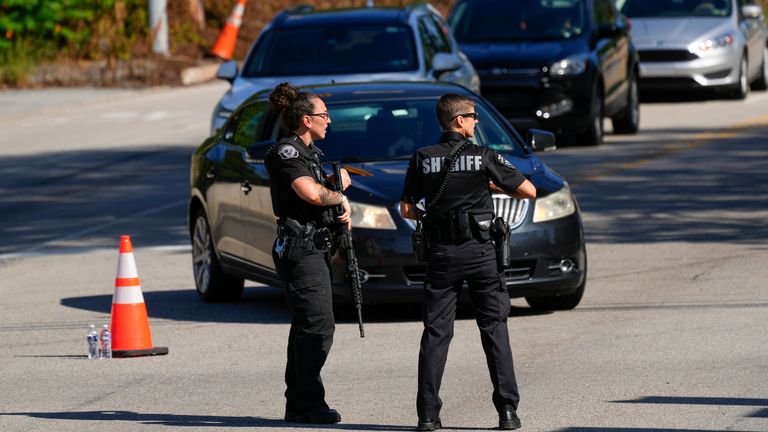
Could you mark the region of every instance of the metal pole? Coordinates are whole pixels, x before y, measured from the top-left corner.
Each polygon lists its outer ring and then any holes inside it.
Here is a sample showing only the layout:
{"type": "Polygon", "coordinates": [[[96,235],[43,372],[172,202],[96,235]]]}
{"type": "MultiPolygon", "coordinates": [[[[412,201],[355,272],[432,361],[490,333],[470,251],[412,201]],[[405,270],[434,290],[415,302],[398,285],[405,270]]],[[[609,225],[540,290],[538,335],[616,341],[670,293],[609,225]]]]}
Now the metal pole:
{"type": "Polygon", "coordinates": [[[150,29],[152,37],[152,48],[154,53],[165,55],[169,55],[168,31],[168,23],[166,10],[167,0],[148,0],[148,9],[150,29]]]}

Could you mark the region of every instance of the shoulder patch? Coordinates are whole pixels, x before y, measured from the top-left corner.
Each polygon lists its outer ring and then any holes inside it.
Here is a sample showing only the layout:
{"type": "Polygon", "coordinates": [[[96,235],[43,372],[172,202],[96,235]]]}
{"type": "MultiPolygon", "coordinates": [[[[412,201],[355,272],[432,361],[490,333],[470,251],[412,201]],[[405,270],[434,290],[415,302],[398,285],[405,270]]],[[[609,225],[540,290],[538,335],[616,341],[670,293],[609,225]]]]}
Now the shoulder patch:
{"type": "Polygon", "coordinates": [[[296,158],[299,156],[298,150],[292,145],[287,144],[282,146],[278,148],[278,153],[282,160],[286,160],[296,158]]]}
{"type": "Polygon", "coordinates": [[[497,154],[497,161],[503,165],[508,167],[510,168],[514,168],[511,163],[504,158],[501,154],[497,154]]]}

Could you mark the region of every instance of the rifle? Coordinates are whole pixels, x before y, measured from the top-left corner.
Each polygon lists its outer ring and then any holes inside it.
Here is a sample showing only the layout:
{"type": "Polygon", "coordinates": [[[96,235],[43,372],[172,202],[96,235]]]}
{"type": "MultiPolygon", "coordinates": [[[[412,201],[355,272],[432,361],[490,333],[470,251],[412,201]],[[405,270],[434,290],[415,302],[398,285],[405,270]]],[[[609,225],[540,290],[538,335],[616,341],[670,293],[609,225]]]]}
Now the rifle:
{"type": "MultiPolygon", "coordinates": [[[[356,310],[358,320],[360,337],[365,338],[362,316],[362,301],[361,284],[358,264],[354,247],[352,234],[346,223],[339,223],[340,241],[340,247],[345,251],[346,259],[346,278],[350,285],[351,293],[354,306],[356,310]]],[[[342,192],[343,188],[341,176],[340,165],[337,161],[332,164],[335,180],[335,187],[337,191],[342,192]]],[[[339,204],[335,209],[336,214],[339,215],[343,212],[343,207],[339,204]]]]}

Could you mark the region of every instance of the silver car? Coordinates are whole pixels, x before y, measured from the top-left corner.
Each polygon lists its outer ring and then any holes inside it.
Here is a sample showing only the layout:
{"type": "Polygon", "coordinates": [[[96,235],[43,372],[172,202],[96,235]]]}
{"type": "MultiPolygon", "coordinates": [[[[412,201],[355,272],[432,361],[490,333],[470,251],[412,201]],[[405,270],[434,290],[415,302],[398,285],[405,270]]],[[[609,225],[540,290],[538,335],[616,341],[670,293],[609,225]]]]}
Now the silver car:
{"type": "Polygon", "coordinates": [[[471,63],[460,50],[446,23],[435,8],[427,4],[418,4],[401,8],[365,8],[316,11],[310,6],[297,7],[278,14],[264,29],[250,49],[239,71],[235,61],[224,62],[218,70],[217,77],[231,82],[232,86],[223,96],[212,113],[211,134],[221,127],[232,112],[251,95],[285,81],[301,86],[313,84],[383,81],[443,81],[456,83],[479,93],[479,78],[471,63]]]}
{"type": "Polygon", "coordinates": [[[640,85],[642,89],[695,89],[699,88],[724,90],[733,98],[742,99],[747,96],[752,82],[752,89],[765,90],[768,86],[768,48],[766,42],[768,34],[762,8],[750,0],[618,0],[617,4],[622,13],[631,19],[634,42],[640,57],[640,85]]]}

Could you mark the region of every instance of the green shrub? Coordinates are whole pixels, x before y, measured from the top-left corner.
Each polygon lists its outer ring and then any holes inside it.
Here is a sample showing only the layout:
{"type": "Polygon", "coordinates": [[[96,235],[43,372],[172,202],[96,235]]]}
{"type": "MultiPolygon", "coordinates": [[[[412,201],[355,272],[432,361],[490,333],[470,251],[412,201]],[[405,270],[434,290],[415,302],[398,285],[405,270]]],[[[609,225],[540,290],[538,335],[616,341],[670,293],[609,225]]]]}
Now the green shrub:
{"type": "Polygon", "coordinates": [[[86,59],[117,58],[128,58],[135,43],[146,37],[147,8],[146,0],[0,0],[0,81],[13,84],[22,81],[25,74],[32,70],[36,63],[58,57],[86,59]]]}

